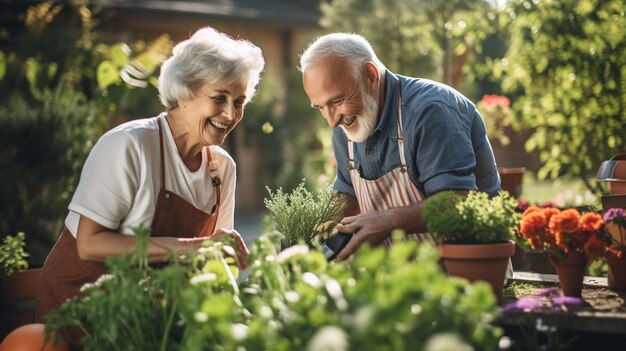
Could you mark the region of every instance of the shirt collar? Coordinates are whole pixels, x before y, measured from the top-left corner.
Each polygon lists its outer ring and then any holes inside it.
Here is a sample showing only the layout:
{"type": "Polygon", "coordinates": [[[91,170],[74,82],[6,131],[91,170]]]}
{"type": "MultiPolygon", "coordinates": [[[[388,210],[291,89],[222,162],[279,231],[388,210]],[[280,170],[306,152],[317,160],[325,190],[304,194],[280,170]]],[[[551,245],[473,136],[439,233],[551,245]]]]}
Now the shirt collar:
{"type": "Polygon", "coordinates": [[[397,138],[397,134],[396,119],[398,108],[397,104],[399,79],[397,76],[388,70],[386,70],[385,89],[384,105],[383,106],[379,122],[376,129],[390,138],[397,138]]]}

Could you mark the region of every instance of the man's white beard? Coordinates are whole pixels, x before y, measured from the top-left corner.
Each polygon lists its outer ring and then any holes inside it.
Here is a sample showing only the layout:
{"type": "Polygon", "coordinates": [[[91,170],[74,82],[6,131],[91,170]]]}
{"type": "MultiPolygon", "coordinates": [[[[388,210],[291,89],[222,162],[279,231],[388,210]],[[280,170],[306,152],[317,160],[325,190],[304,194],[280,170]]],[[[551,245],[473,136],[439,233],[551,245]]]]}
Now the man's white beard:
{"type": "Polygon", "coordinates": [[[367,92],[363,91],[363,111],[357,118],[356,122],[358,123],[356,130],[348,130],[342,126],[349,139],[357,143],[365,141],[373,132],[377,123],[377,117],[378,107],[375,98],[367,92]]]}

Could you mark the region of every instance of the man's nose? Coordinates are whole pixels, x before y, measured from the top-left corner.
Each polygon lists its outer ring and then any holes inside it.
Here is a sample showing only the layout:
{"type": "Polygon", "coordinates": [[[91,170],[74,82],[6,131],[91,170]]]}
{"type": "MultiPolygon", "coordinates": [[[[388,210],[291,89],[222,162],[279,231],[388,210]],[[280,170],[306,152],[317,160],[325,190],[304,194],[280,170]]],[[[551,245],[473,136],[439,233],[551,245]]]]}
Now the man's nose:
{"type": "Polygon", "coordinates": [[[341,115],[337,113],[337,112],[334,108],[330,107],[326,107],[321,110],[323,116],[326,120],[328,124],[331,128],[335,128],[338,127],[341,121],[341,115]]]}

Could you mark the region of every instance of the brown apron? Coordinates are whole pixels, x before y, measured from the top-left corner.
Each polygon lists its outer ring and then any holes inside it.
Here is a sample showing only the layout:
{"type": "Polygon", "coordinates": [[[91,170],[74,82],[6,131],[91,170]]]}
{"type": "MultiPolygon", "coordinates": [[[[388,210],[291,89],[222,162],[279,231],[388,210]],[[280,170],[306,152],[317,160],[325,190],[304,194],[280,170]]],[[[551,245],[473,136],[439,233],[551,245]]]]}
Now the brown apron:
{"type": "MultiPolygon", "coordinates": [[[[68,298],[79,295],[80,287],[86,283],[94,282],[107,271],[104,263],[95,261],[83,260],[79,258],[75,239],[69,230],[65,228],[47,258],[42,269],[36,305],[36,312],[35,321],[41,323],[45,315],[53,309],[58,307],[68,298]]],[[[187,238],[208,236],[213,233],[219,212],[221,181],[217,173],[217,168],[212,160],[211,153],[208,147],[204,149],[207,154],[208,168],[216,194],[216,202],[212,209],[211,213],[206,213],[189,203],[181,197],[165,188],[166,183],[163,141],[163,134],[160,120],[158,117],[161,170],[161,187],[158,198],[151,228],[151,236],[160,237],[182,237],[187,238]]],[[[73,331],[63,334],[68,342],[79,340],[82,335],[73,331]]]]}

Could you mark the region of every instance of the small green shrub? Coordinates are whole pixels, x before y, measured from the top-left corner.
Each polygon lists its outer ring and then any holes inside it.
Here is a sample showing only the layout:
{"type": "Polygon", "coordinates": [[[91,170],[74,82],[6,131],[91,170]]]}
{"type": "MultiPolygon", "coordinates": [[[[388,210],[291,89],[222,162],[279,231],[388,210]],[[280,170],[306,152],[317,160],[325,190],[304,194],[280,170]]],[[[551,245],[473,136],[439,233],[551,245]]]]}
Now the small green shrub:
{"type": "Polygon", "coordinates": [[[29,256],[24,250],[25,244],[25,234],[21,232],[14,236],[5,236],[1,245],[0,246],[0,285],[4,285],[9,277],[16,271],[28,268],[28,264],[25,258],[29,256]]]}
{"type": "Polygon", "coordinates": [[[290,246],[300,243],[312,244],[314,239],[332,229],[338,220],[338,216],[344,208],[345,204],[341,199],[333,193],[331,186],[320,189],[315,193],[310,192],[306,189],[304,180],[290,193],[284,193],[280,187],[274,193],[267,187],[270,198],[265,200],[265,204],[269,211],[276,230],[285,236],[282,242],[283,246],[290,246]]]}
{"type": "Polygon", "coordinates": [[[428,199],[422,214],[427,223],[428,230],[442,241],[451,244],[465,244],[498,243],[513,239],[520,215],[516,212],[517,202],[506,192],[502,192],[498,195],[490,198],[487,193],[475,191],[470,191],[466,196],[460,195],[452,191],[445,191],[436,194],[428,199]]]}

